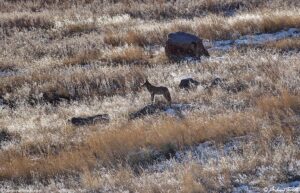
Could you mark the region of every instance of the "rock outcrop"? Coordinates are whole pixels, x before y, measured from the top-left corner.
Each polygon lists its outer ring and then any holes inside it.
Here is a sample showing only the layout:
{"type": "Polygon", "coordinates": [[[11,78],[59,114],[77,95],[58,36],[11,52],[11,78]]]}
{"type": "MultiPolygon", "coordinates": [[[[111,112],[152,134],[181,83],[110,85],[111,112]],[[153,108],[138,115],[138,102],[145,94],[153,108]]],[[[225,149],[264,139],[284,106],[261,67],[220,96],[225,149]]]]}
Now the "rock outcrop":
{"type": "Polygon", "coordinates": [[[129,119],[134,119],[143,117],[149,115],[151,115],[165,111],[168,108],[164,105],[156,104],[151,104],[147,105],[141,109],[135,112],[129,114],[129,119]]]}
{"type": "Polygon", "coordinates": [[[151,104],[147,105],[139,110],[136,111],[129,114],[129,118],[130,120],[135,119],[142,118],[146,116],[157,115],[163,114],[168,115],[174,117],[180,118],[184,118],[184,116],[183,112],[185,111],[189,111],[194,109],[198,107],[195,106],[190,104],[179,104],[181,103],[168,105],[165,104],[160,103],[156,104],[151,104]]]}
{"type": "Polygon", "coordinates": [[[166,55],[169,59],[174,60],[183,60],[189,58],[199,59],[202,56],[210,56],[208,52],[203,45],[202,41],[203,40],[198,37],[192,34],[191,34],[184,32],[174,32],[176,33],[172,33],[168,34],[168,40],[166,41],[165,50],[166,55]]]}
{"type": "Polygon", "coordinates": [[[108,123],[110,120],[110,118],[108,114],[100,114],[98,115],[86,117],[74,117],[69,120],[69,123],[70,121],[73,125],[80,126],[89,125],[99,123],[108,123]]]}

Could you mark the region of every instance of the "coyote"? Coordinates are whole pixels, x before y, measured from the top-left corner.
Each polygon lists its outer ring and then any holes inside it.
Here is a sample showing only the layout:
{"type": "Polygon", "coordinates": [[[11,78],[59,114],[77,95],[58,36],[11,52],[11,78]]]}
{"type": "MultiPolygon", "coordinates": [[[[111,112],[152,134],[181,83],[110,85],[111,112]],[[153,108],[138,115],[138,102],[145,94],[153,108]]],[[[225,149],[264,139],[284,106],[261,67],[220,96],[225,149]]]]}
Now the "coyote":
{"type": "Polygon", "coordinates": [[[150,84],[148,80],[146,80],[146,82],[141,86],[145,86],[150,93],[151,95],[151,102],[154,103],[154,96],[157,95],[163,95],[170,105],[171,103],[171,96],[169,91],[167,87],[157,87],[150,84]]]}

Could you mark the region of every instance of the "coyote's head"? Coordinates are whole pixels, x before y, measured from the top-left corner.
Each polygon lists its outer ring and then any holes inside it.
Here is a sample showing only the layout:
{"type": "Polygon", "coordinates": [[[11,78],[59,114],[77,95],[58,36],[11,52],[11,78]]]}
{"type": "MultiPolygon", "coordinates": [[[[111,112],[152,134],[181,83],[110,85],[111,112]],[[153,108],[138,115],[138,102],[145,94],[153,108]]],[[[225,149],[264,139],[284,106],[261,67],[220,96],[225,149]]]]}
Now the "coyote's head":
{"type": "Polygon", "coordinates": [[[148,85],[150,85],[149,81],[146,79],[145,83],[140,86],[145,87],[148,85]]]}

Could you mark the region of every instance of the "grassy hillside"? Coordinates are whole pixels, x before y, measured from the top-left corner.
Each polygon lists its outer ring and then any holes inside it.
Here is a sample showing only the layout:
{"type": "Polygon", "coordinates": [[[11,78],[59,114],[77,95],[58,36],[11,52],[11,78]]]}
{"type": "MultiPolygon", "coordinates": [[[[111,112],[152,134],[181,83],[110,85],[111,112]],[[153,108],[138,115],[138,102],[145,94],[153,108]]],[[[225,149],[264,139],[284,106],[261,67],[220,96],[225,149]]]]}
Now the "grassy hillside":
{"type": "MultiPolygon", "coordinates": [[[[270,34],[293,28],[300,29],[300,3],[295,0],[248,0],[204,0],[196,1],[140,0],[136,1],[126,0],[103,1],[85,0],[75,1],[25,0],[2,0],[0,7],[0,192],[25,191],[116,192],[240,192],[247,186],[246,192],[251,190],[260,192],[277,184],[299,181],[300,172],[300,62],[299,58],[300,36],[271,39],[266,43],[258,44],[231,45],[230,48],[222,49],[214,47],[216,41],[227,40],[239,40],[259,34],[270,34]],[[195,34],[202,38],[211,56],[200,61],[170,62],[163,51],[168,32],[183,31],[195,34]],[[173,103],[180,108],[191,107],[182,110],[182,116],[173,116],[165,112],[129,121],[129,114],[138,110],[151,103],[148,91],[140,86],[147,79],[155,85],[165,86],[170,89],[173,103]],[[110,124],[97,124],[79,127],[71,124],[69,120],[73,117],[94,115],[108,113],[111,118],[110,124]],[[189,91],[179,89],[180,79],[190,76],[201,83],[197,88],[189,91]],[[217,86],[206,89],[215,77],[221,77],[228,84],[227,90],[217,86]],[[240,84],[246,85],[245,89],[235,93],[230,89],[240,84]]],[[[166,103],[162,97],[156,97],[156,104],[166,103]]]]}

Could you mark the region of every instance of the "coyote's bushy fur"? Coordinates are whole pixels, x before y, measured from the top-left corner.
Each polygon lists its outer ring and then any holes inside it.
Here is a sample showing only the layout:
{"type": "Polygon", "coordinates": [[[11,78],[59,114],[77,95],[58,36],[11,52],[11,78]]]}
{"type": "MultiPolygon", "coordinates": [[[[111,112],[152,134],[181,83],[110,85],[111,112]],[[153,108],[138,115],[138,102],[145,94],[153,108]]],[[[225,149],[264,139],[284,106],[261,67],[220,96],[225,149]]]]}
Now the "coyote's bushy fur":
{"type": "Polygon", "coordinates": [[[154,96],[157,95],[163,95],[168,102],[170,105],[171,103],[171,96],[169,91],[167,87],[161,87],[163,86],[157,87],[152,85],[152,83],[151,85],[147,79],[146,82],[141,86],[145,86],[150,93],[151,95],[151,102],[154,103],[154,96]]]}

